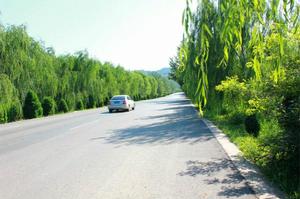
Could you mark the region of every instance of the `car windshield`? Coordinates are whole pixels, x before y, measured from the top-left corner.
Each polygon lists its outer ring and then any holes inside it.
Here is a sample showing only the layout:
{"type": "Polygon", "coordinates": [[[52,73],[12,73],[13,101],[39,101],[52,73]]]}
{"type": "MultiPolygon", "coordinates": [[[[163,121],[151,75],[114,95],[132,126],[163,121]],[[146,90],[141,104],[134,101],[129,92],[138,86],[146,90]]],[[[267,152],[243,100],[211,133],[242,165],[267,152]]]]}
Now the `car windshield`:
{"type": "Polygon", "coordinates": [[[123,96],[115,96],[110,100],[124,100],[126,98],[123,96]]]}

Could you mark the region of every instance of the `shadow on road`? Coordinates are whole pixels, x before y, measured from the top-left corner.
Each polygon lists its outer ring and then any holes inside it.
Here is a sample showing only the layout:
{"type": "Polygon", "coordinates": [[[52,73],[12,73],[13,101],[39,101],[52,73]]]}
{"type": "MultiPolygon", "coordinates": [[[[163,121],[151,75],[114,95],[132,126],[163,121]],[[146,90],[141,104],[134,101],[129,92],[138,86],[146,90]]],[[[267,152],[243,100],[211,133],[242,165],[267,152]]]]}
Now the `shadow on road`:
{"type": "Polygon", "coordinates": [[[189,144],[193,144],[201,141],[205,141],[209,140],[213,138],[213,136],[201,119],[197,117],[196,113],[193,106],[191,105],[189,100],[163,100],[159,101],[152,101],[149,103],[163,104],[164,102],[167,106],[157,110],[160,111],[165,112],[165,114],[160,114],[156,112],[156,115],[150,115],[142,118],[138,118],[136,122],[139,125],[129,128],[116,130],[105,139],[108,143],[117,144],[123,144],[127,145],[134,144],[169,144],[179,142],[188,142],[189,144]]]}
{"type": "Polygon", "coordinates": [[[184,177],[184,176],[195,177],[199,175],[205,176],[208,178],[204,181],[208,184],[214,186],[217,184],[222,184],[221,189],[218,193],[219,196],[224,196],[229,198],[234,197],[239,197],[245,195],[251,195],[254,193],[244,181],[244,179],[238,172],[233,165],[232,162],[226,159],[218,159],[206,162],[196,161],[190,161],[186,162],[187,168],[183,171],[177,174],[178,175],[184,177]],[[226,174],[226,177],[219,177],[218,173],[223,171],[229,169],[233,171],[233,173],[226,174]]]}

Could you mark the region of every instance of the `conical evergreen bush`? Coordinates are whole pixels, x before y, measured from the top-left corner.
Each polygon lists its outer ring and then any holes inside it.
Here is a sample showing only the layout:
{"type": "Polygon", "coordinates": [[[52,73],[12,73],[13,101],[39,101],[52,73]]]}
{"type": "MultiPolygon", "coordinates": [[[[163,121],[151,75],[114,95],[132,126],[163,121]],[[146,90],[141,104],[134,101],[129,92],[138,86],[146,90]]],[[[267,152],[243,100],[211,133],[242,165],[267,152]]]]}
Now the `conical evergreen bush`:
{"type": "Polygon", "coordinates": [[[55,113],[56,105],[56,104],[53,98],[51,97],[45,97],[43,100],[42,108],[43,106],[43,112],[44,116],[46,116],[51,115],[55,113]]]}
{"type": "Polygon", "coordinates": [[[58,112],[62,112],[65,113],[69,111],[68,105],[64,99],[61,99],[58,106],[58,112]]]}
{"type": "Polygon", "coordinates": [[[23,108],[23,112],[24,116],[25,119],[29,119],[36,118],[42,116],[43,112],[42,106],[35,92],[33,91],[29,91],[26,96],[25,101],[23,108]]]}

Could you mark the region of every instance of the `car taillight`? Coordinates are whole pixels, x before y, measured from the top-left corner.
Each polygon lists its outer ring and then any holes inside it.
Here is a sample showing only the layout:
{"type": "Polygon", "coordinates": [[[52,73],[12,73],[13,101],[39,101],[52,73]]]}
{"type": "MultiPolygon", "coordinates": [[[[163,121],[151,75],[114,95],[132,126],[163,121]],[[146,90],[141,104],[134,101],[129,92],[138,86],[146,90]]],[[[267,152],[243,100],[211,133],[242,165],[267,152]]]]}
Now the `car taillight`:
{"type": "Polygon", "coordinates": [[[127,104],[127,101],[125,100],[124,99],[123,104],[127,104]]]}

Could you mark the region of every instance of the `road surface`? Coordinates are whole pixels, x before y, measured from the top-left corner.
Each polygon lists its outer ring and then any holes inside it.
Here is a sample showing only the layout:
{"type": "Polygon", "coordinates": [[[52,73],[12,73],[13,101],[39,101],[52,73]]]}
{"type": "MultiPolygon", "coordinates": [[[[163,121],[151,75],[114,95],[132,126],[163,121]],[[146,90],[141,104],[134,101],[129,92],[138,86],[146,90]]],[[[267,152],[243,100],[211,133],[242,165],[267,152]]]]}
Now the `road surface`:
{"type": "Polygon", "coordinates": [[[246,198],[255,198],[254,194],[244,181],[227,157],[223,149],[198,116],[193,107],[181,92],[162,98],[138,102],[135,111],[109,114],[104,108],[59,115],[51,117],[0,125],[0,199],[125,199],[151,199],[246,198]]]}

